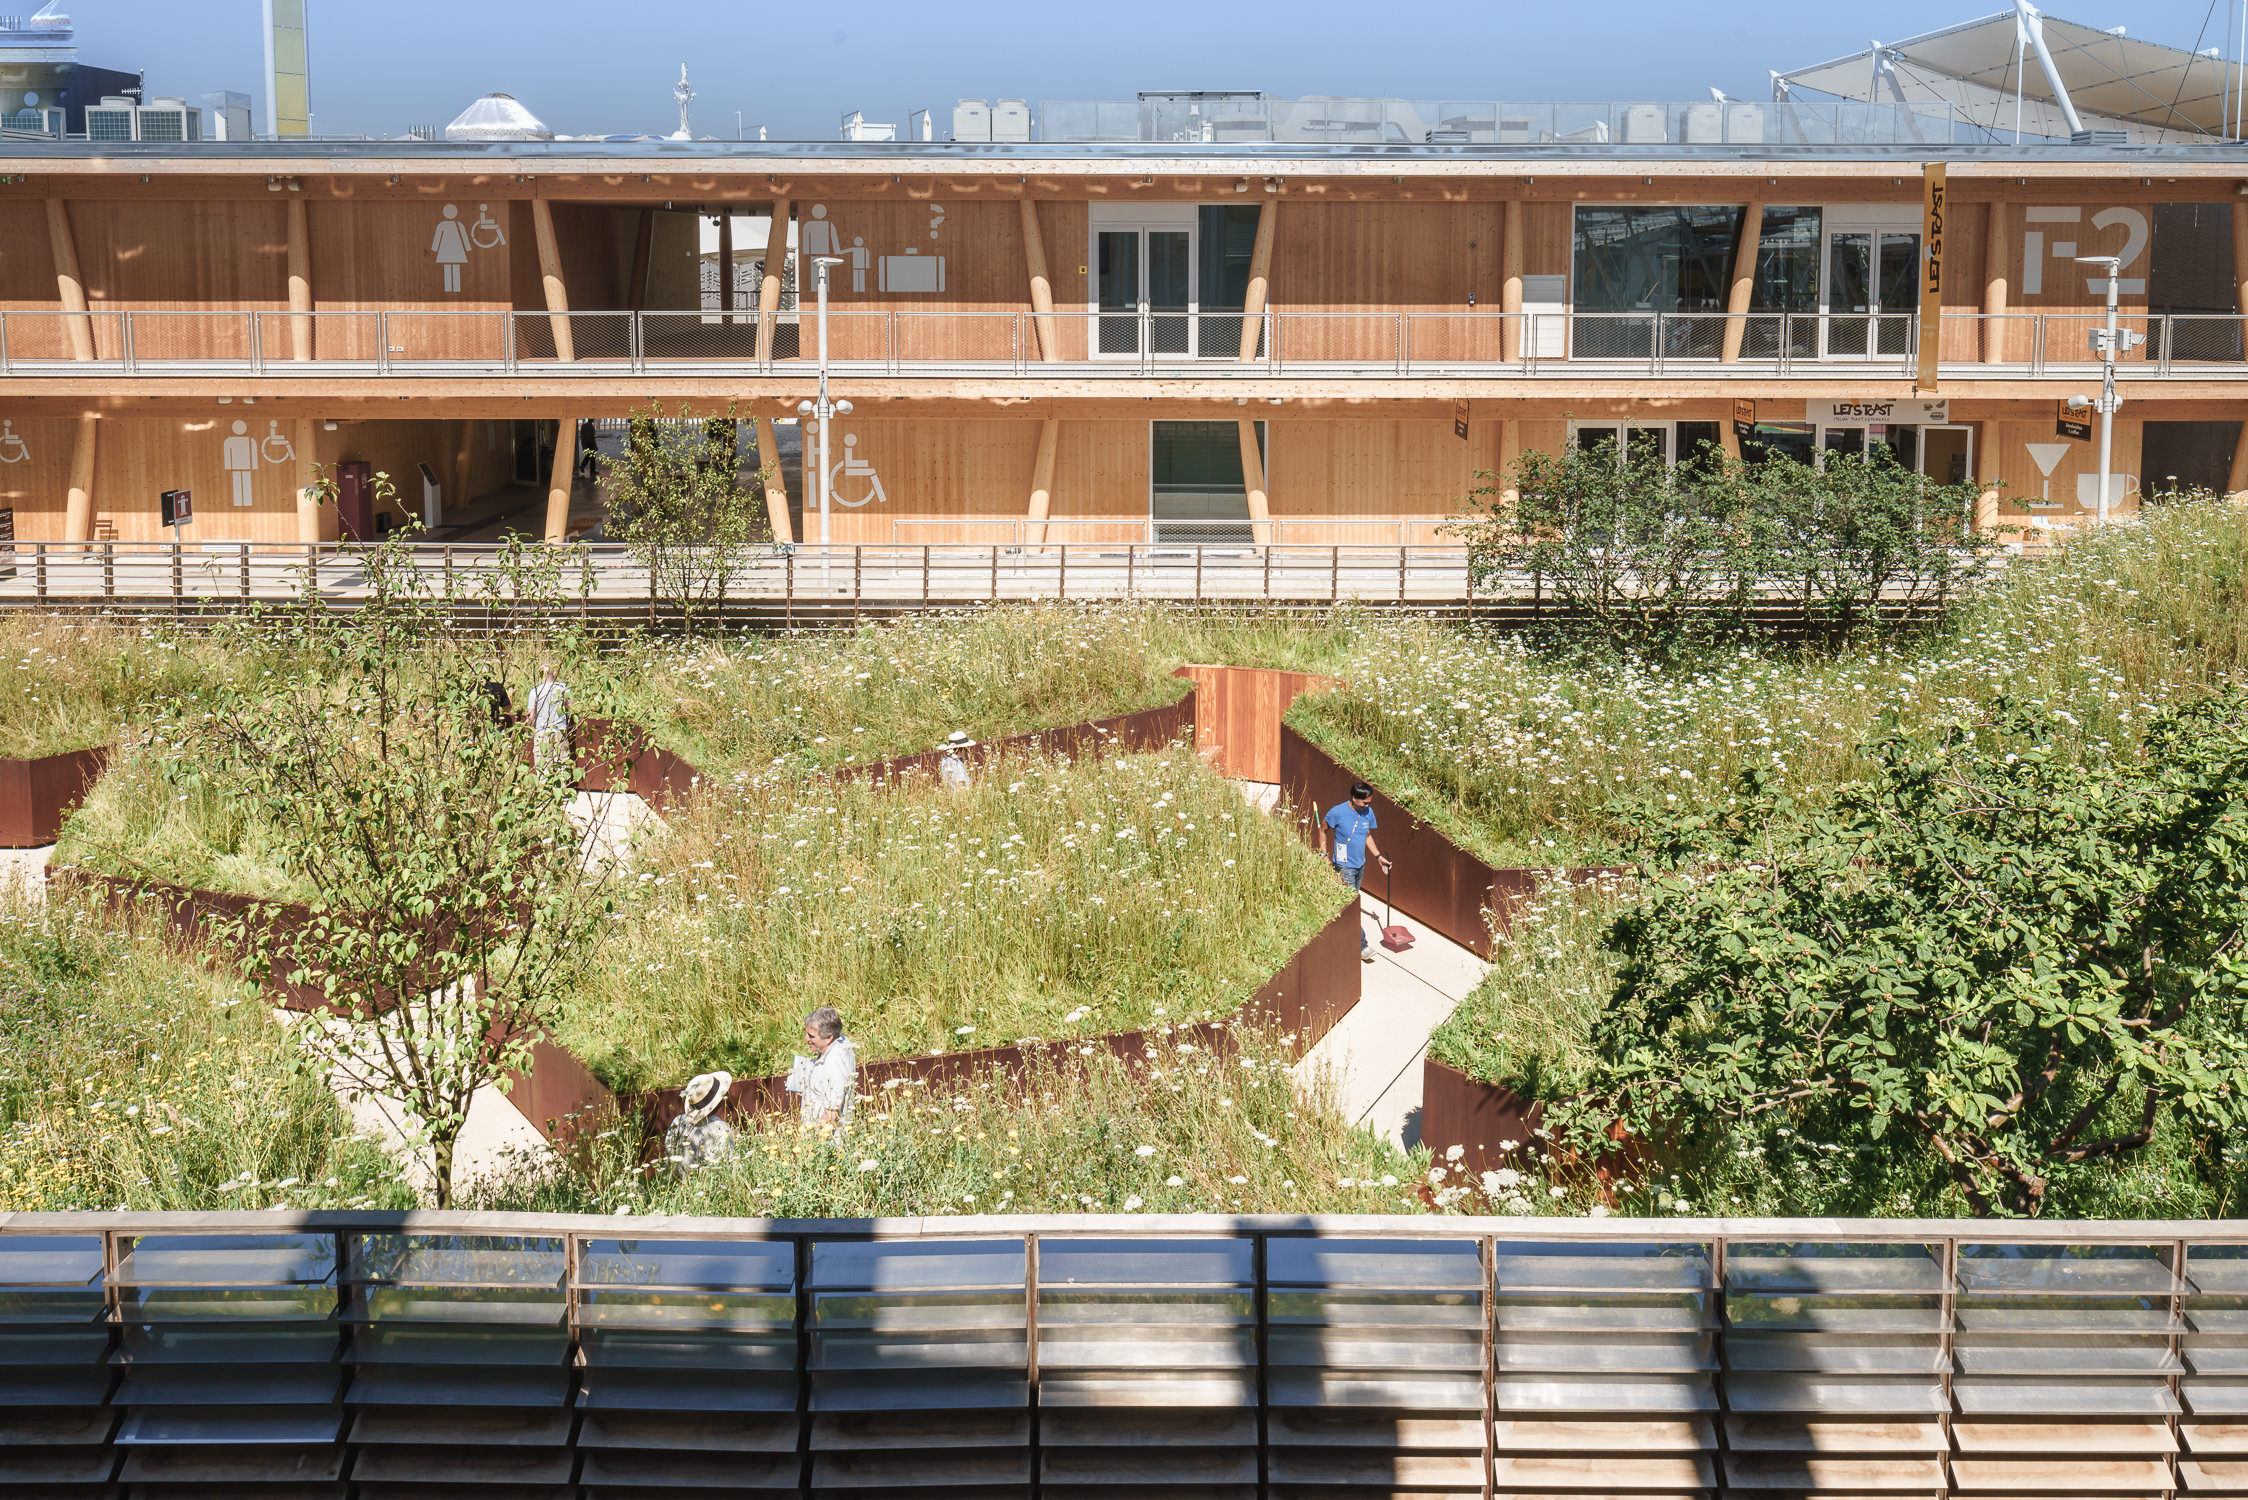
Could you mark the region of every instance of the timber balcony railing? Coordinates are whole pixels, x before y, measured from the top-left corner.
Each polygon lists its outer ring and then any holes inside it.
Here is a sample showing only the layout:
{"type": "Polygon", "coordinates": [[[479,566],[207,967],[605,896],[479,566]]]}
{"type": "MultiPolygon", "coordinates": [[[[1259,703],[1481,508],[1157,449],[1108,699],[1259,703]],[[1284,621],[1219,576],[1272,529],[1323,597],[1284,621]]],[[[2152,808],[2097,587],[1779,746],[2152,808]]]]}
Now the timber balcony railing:
{"type": "Polygon", "coordinates": [[[2199,1496],[2248,1490],[2248,1227],[2237,1221],[2171,1223],[1433,1218],[1045,1217],[830,1221],[420,1213],[0,1214],[0,1488],[11,1494],[411,1495],[908,1494],[1096,1500],[1622,1495],[2199,1496]]]}
{"type": "MultiPolygon", "coordinates": [[[[946,312],[835,310],[829,314],[829,362],[842,374],[935,378],[1511,378],[1786,377],[1841,381],[1911,376],[1918,366],[1917,314],[1410,311],[1320,312],[1268,310],[1251,330],[1240,313],[1145,310],[1120,312],[946,312]]],[[[814,318],[801,312],[780,313],[762,341],[756,311],[527,313],[503,311],[227,312],[101,310],[94,312],[0,312],[0,377],[257,375],[271,377],[578,377],[808,374],[817,352],[814,318]]],[[[1941,371],[1952,378],[2081,378],[2099,368],[2089,342],[2099,314],[1946,314],[1941,327],[1941,371]]],[[[2142,341],[2117,362],[2124,379],[2248,379],[2247,318],[2225,314],[2132,315],[2118,325],[2142,341]]]]}

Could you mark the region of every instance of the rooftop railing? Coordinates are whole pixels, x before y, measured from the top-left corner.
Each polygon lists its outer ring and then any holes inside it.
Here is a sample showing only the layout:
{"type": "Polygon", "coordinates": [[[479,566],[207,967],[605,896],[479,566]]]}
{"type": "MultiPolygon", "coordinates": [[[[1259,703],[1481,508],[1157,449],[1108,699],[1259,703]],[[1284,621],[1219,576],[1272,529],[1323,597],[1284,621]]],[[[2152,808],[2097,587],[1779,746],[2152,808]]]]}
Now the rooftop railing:
{"type": "Polygon", "coordinates": [[[2248,1225],[2238,1223],[1127,1217],[782,1221],[415,1213],[17,1214],[0,1222],[0,1484],[51,1493],[110,1493],[109,1484],[289,1485],[289,1494],[393,1493],[389,1484],[537,1483],[556,1496],[626,1484],[806,1495],[956,1486],[979,1495],[1511,1495],[1712,1493],[2163,1496],[2239,1490],[2248,1388],[2238,1323],[2248,1288],[2248,1225]]]}
{"type": "Polygon", "coordinates": [[[1949,103],[1654,101],[1524,102],[1311,97],[1291,99],[1254,93],[1230,94],[1150,94],[1133,101],[1048,101],[1038,106],[1034,134],[1042,142],[1120,142],[1210,144],[1270,142],[1353,145],[1754,145],[1766,146],[1945,145],[1982,138],[1982,131],[1968,134],[1949,103]]]}
{"type": "MultiPolygon", "coordinates": [[[[1413,311],[1322,312],[1269,309],[1250,332],[1253,358],[1241,359],[1244,317],[1237,311],[1062,312],[850,310],[829,314],[830,364],[841,375],[933,379],[1548,378],[1624,380],[1685,374],[1712,379],[1785,377],[1845,381],[1914,374],[1921,327],[1916,314],[1413,311]],[[1058,359],[1046,359],[1041,324],[1049,328],[1058,359]]],[[[754,311],[524,313],[507,311],[228,312],[102,310],[96,312],[0,311],[0,378],[175,377],[225,374],[283,378],[593,378],[808,374],[816,342],[809,317],[783,313],[762,343],[754,311]]],[[[2099,366],[2089,342],[2102,314],[1958,314],[1942,319],[1940,369],[1951,378],[2078,379],[2099,366]]],[[[2248,379],[2241,315],[2136,313],[2119,321],[2145,341],[2118,361],[2123,379],[2248,379]]]]}

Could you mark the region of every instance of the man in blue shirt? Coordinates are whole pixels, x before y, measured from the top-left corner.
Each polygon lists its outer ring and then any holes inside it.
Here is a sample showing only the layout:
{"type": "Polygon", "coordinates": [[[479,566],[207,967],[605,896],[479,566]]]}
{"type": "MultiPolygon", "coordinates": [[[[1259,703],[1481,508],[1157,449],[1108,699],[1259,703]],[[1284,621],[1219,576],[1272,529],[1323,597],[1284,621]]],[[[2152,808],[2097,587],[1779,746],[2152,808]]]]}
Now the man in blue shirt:
{"type": "MultiPolygon", "coordinates": [[[[1379,824],[1371,806],[1372,789],[1362,781],[1351,786],[1348,801],[1329,810],[1323,819],[1322,843],[1331,841],[1327,853],[1341,881],[1355,890],[1361,888],[1367,855],[1371,855],[1386,874],[1392,863],[1382,854],[1371,834],[1379,824]]],[[[1361,962],[1373,961],[1362,926],[1361,931],[1361,962]]]]}

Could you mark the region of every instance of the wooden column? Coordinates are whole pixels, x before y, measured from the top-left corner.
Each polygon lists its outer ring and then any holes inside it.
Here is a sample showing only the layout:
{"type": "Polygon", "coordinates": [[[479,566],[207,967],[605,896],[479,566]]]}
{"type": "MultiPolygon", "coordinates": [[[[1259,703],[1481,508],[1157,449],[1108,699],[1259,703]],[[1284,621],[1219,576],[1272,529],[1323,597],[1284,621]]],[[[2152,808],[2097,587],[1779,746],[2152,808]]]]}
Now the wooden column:
{"type": "MultiPolygon", "coordinates": [[[[1497,467],[1494,476],[1501,503],[1510,506],[1518,502],[1519,492],[1514,482],[1513,471],[1520,458],[1520,422],[1516,419],[1500,419],[1497,425],[1499,429],[1497,467]]],[[[1516,206],[1509,205],[1510,211],[1516,206]]]]}
{"type": "Polygon", "coordinates": [[[310,418],[299,418],[294,422],[295,471],[294,476],[298,541],[309,544],[341,536],[340,517],[335,506],[318,503],[316,488],[318,477],[316,446],[319,432],[318,420],[310,418]],[[330,514],[336,517],[333,529],[326,523],[330,514]]]}
{"type": "Polygon", "coordinates": [[[1524,221],[1527,205],[1519,198],[1501,204],[1504,217],[1501,256],[1501,311],[1508,316],[1503,324],[1501,344],[1502,359],[1511,362],[1522,358],[1525,331],[1522,324],[1524,260],[1524,221]]]}
{"type": "Polygon", "coordinates": [[[1058,444],[1058,418],[1047,417],[1042,424],[1027,509],[1028,519],[1033,523],[1028,529],[1026,539],[1028,545],[1041,547],[1044,543],[1047,529],[1043,523],[1049,518],[1051,497],[1058,444]]]}
{"type": "Polygon", "coordinates": [[[1752,307],[1756,266],[1760,250],[1762,203],[1753,199],[1746,206],[1736,248],[1721,350],[1721,362],[1737,362],[1740,358],[1746,327],[1746,316],[1752,307]]]}
{"type": "Polygon", "coordinates": [[[95,465],[97,446],[98,418],[91,412],[81,414],[75,436],[64,520],[64,541],[89,542],[92,536],[95,465]]]}
{"type": "Polygon", "coordinates": [[[544,538],[549,543],[565,542],[577,454],[575,420],[564,414],[560,420],[549,479],[544,538]]]}
{"type": "Polygon", "coordinates": [[[2248,489],[2248,421],[2243,421],[2236,443],[2227,484],[2227,496],[2237,496],[2248,489]]]}
{"type": "Polygon", "coordinates": [[[1735,461],[1742,460],[1743,456],[1741,441],[1738,431],[1729,415],[1719,423],[1721,444],[1725,452],[1735,461]]]}
{"type": "Polygon", "coordinates": [[[759,461],[769,521],[776,542],[785,544],[794,542],[783,473],[780,468],[776,429],[772,416],[760,415],[756,418],[759,461]]]}
{"type": "Polygon", "coordinates": [[[628,291],[628,309],[636,313],[645,310],[646,287],[651,256],[654,218],[655,209],[648,207],[639,211],[628,291]]]}
{"type": "Polygon", "coordinates": [[[1255,419],[1245,418],[1239,420],[1239,438],[1245,487],[1254,543],[1265,546],[1271,542],[1271,530],[1264,459],[1258,445],[1255,419]]]}
{"type": "Polygon", "coordinates": [[[1024,241],[1030,298],[1042,361],[1053,362],[1061,359],[1048,266],[1036,205],[1028,196],[1018,200],[1024,241]]]}
{"type": "MultiPolygon", "coordinates": [[[[1986,316],[1982,324],[1981,353],[1983,363],[1998,363],[2006,358],[2010,341],[2007,336],[2008,323],[1996,320],[2009,311],[2010,275],[2014,253],[2010,229],[2011,221],[2005,204],[1994,202],[1988,206],[1986,225],[1983,312],[1986,316]]],[[[2248,214],[2248,205],[2234,204],[2233,209],[2236,228],[2248,214]]]]}
{"type": "Polygon", "coordinates": [[[790,221],[790,200],[784,196],[773,200],[759,295],[759,315],[756,356],[761,361],[772,360],[775,326],[782,290],[783,273],[788,253],[788,232],[790,221]]]}
{"type": "Polygon", "coordinates": [[[1244,362],[1253,361],[1257,356],[1260,334],[1269,296],[1269,279],[1276,226],[1278,199],[1274,194],[1260,208],[1244,304],[1239,357],[1244,362]]]}
{"type": "Polygon", "coordinates": [[[470,494],[473,460],[473,444],[479,424],[476,420],[465,420],[460,423],[452,486],[446,495],[452,506],[466,507],[474,497],[470,494]]]}
{"type": "MultiPolygon", "coordinates": [[[[85,314],[88,307],[73,238],[64,202],[56,197],[45,200],[51,249],[57,284],[59,305],[62,312],[85,314]]],[[[92,361],[95,357],[95,344],[90,318],[81,316],[64,319],[73,359],[79,361],[92,361]]]]}
{"type": "Polygon", "coordinates": [[[287,270],[292,352],[294,360],[307,361],[313,359],[313,307],[309,247],[308,206],[301,193],[290,193],[287,202],[287,270]]]}
{"type": "Polygon", "coordinates": [[[569,308],[550,203],[542,198],[534,198],[531,203],[539,264],[557,358],[563,362],[574,362],[574,347],[569,316],[569,308]]]}
{"type": "Polygon", "coordinates": [[[722,205],[718,218],[718,255],[720,312],[726,316],[721,321],[730,324],[732,320],[730,316],[735,309],[735,292],[733,272],[733,251],[732,214],[722,205]]]}
{"type": "Polygon", "coordinates": [[[1975,527],[1978,532],[1987,532],[1999,524],[1999,491],[1994,481],[1998,465],[1992,450],[1997,422],[1985,420],[1973,424],[1975,466],[1983,483],[1976,502],[1975,527]]]}

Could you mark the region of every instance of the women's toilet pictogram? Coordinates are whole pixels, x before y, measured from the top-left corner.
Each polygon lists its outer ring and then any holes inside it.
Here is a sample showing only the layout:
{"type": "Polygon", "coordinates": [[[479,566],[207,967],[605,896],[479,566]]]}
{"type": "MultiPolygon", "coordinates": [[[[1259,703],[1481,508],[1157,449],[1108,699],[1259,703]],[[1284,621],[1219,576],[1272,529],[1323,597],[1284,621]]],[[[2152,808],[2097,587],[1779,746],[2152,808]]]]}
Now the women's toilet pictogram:
{"type": "Polygon", "coordinates": [[[860,458],[856,452],[856,434],[845,434],[845,456],[830,469],[830,485],[834,503],[847,508],[857,508],[876,501],[887,504],[887,497],[874,466],[860,458]],[[858,499],[846,498],[843,486],[836,481],[839,474],[844,480],[865,479],[867,492],[858,499]]]}

